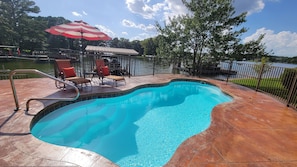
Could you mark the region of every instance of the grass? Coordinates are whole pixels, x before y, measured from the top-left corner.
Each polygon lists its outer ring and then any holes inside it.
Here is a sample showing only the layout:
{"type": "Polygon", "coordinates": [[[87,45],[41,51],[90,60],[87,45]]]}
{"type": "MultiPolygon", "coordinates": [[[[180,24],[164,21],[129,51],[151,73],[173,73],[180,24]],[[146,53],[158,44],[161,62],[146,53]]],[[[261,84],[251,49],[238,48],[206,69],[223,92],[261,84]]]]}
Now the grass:
{"type": "MultiPolygon", "coordinates": [[[[260,83],[259,87],[257,88],[260,90],[268,93],[279,97],[285,100],[287,100],[289,92],[289,90],[284,87],[282,83],[280,78],[263,78],[260,83]]],[[[249,78],[245,79],[235,79],[231,80],[231,82],[247,87],[254,89],[256,89],[258,83],[258,79],[254,78],[249,78]]],[[[297,104],[297,98],[295,97],[293,97],[292,102],[296,104],[297,104]]]]}

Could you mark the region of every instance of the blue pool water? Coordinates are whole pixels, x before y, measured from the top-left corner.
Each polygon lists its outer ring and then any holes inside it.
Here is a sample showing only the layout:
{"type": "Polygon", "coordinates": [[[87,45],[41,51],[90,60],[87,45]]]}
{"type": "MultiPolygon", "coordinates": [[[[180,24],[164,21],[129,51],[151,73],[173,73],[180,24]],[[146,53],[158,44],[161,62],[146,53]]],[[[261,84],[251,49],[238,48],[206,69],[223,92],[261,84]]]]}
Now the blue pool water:
{"type": "Polygon", "coordinates": [[[205,130],[209,127],[211,120],[211,112],[213,107],[221,103],[232,101],[231,97],[222,93],[220,89],[212,85],[189,81],[174,81],[165,86],[142,88],[126,95],[109,98],[102,98],[84,101],[72,104],[58,109],[43,117],[32,127],[31,131],[33,135],[41,140],[54,144],[90,150],[102,155],[121,166],[162,166],[169,160],[179,145],[188,138],[205,130]]]}

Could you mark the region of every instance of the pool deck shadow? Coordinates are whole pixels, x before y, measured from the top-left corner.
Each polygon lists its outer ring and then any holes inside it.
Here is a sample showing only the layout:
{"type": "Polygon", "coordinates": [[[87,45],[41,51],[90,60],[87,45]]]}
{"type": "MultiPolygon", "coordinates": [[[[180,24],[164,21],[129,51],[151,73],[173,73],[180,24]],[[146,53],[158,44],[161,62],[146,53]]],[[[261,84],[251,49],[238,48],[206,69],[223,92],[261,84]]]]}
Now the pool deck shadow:
{"type": "MultiPolygon", "coordinates": [[[[181,75],[167,74],[161,74],[157,75],[141,76],[126,78],[126,84],[119,84],[116,88],[109,85],[98,85],[99,82],[94,82],[92,87],[88,86],[84,87],[80,90],[81,95],[85,96],[96,93],[98,94],[122,91],[131,89],[144,84],[165,83],[177,78],[204,80],[216,85],[235,99],[232,102],[221,104],[215,107],[212,112],[212,122],[210,126],[207,130],[188,139],[179,146],[173,156],[165,166],[169,167],[214,166],[242,167],[249,166],[293,166],[297,166],[297,113],[294,109],[286,107],[286,105],[270,96],[244,87],[233,84],[215,80],[189,77],[181,75]]],[[[30,123],[34,115],[47,106],[54,103],[54,101],[30,101],[29,115],[24,112],[26,102],[29,98],[44,97],[72,97],[76,95],[72,89],[60,90],[55,87],[54,81],[46,78],[40,78],[38,79],[19,79],[15,80],[16,89],[18,96],[20,108],[18,111],[14,111],[15,105],[9,80],[0,80],[0,144],[1,148],[0,155],[0,166],[101,166],[117,166],[107,159],[95,153],[86,150],[53,145],[46,143],[35,138],[30,132],[30,123]]]]}

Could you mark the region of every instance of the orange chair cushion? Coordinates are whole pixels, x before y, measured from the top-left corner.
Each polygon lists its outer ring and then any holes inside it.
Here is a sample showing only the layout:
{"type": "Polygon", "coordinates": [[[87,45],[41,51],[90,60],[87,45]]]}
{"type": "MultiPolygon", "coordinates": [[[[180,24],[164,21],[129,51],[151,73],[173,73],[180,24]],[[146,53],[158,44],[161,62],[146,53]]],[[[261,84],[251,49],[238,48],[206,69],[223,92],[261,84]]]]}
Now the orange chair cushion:
{"type": "Polygon", "coordinates": [[[68,78],[69,77],[75,77],[76,75],[74,67],[70,67],[66,68],[63,68],[64,77],[68,78]]]}
{"type": "Polygon", "coordinates": [[[103,68],[102,66],[102,72],[103,76],[111,75],[110,74],[108,66],[104,66],[103,68]]]}

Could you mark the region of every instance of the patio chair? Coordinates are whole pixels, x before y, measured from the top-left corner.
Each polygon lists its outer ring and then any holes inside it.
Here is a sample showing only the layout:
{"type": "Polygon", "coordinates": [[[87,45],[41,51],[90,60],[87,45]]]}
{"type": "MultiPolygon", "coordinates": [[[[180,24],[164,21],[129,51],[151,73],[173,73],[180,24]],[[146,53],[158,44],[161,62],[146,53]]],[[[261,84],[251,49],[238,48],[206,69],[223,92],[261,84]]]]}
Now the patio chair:
{"type": "Polygon", "coordinates": [[[104,78],[113,80],[113,84],[114,82],[115,86],[117,86],[117,82],[120,81],[124,81],[126,85],[126,83],[125,78],[123,76],[111,75],[109,69],[109,67],[105,65],[105,63],[103,59],[96,59],[96,71],[99,77],[100,80],[101,78],[102,84],[104,84],[103,82],[104,78]]]}
{"type": "MultiPolygon", "coordinates": [[[[55,77],[64,80],[71,82],[75,85],[75,86],[80,85],[82,86],[83,84],[87,85],[87,83],[91,84],[91,80],[82,77],[78,77],[76,74],[75,69],[71,64],[70,59],[56,59],[55,62],[55,77]]],[[[65,88],[65,84],[61,85],[60,82],[56,82],[56,87],[59,88],[65,88]]]]}

